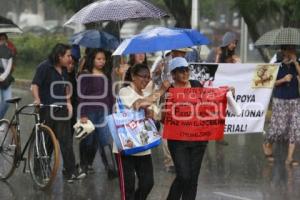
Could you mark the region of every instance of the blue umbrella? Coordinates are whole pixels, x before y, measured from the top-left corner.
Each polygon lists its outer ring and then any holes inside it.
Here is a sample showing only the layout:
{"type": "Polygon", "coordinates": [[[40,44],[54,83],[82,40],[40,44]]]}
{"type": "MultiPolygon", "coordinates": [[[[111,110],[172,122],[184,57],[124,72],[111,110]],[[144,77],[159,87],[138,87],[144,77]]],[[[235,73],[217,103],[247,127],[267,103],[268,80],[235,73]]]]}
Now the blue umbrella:
{"type": "Polygon", "coordinates": [[[115,51],[112,55],[117,55],[137,53],[141,53],[161,51],[168,50],[176,49],[198,45],[203,45],[211,43],[208,38],[198,31],[193,29],[186,29],[172,28],[158,27],[152,30],[134,36],[131,38],[124,40],[120,45],[115,51]]]}
{"type": "Polygon", "coordinates": [[[102,48],[108,50],[115,50],[118,46],[120,43],[118,39],[114,36],[106,32],[97,30],[86,30],[75,34],[70,38],[70,42],[73,44],[91,48],[102,48]]]}

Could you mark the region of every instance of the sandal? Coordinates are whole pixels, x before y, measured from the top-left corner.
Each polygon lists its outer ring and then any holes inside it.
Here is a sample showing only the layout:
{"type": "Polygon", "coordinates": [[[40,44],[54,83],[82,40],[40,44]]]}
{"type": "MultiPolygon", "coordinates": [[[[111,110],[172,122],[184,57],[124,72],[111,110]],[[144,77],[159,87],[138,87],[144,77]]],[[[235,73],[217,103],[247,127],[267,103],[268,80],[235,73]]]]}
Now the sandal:
{"type": "Polygon", "coordinates": [[[269,146],[271,145],[268,145],[264,143],[263,142],[262,147],[263,151],[265,155],[271,155],[272,153],[272,147],[269,146]]]}
{"type": "Polygon", "coordinates": [[[272,154],[268,155],[265,154],[266,159],[270,162],[273,162],[274,160],[274,158],[272,154]]]}
{"type": "Polygon", "coordinates": [[[299,164],[299,162],[295,160],[286,160],[285,163],[287,165],[294,166],[298,166],[299,164]]]}

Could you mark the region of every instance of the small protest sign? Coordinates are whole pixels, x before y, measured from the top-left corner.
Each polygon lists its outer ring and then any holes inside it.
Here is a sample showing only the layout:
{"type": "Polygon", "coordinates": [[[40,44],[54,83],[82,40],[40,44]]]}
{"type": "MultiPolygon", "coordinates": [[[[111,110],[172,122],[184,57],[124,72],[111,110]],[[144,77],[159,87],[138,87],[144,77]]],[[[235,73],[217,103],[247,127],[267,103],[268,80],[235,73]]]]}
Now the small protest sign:
{"type": "Polygon", "coordinates": [[[223,138],[224,132],[225,121],[227,100],[226,97],[227,88],[171,88],[168,94],[165,107],[165,115],[163,137],[167,139],[187,141],[196,141],[219,140],[223,138]]]}

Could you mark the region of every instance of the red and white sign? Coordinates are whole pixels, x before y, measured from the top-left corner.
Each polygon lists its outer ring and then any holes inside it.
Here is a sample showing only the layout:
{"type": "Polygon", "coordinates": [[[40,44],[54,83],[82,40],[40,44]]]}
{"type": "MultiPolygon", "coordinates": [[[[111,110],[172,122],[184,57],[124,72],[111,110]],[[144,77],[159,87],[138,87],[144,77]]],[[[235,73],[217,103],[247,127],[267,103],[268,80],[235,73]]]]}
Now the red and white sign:
{"type": "Polygon", "coordinates": [[[227,99],[226,98],[227,88],[171,88],[169,91],[165,107],[165,116],[163,138],[174,140],[191,141],[197,141],[218,140],[222,139],[224,135],[224,131],[226,112],[227,99]]]}

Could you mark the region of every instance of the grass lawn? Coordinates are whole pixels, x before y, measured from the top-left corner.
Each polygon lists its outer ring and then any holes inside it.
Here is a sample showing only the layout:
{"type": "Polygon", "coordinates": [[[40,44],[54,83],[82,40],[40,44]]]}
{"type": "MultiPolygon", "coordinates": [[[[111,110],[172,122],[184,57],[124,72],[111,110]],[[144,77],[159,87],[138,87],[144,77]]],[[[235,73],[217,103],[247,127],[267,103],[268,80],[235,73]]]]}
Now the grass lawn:
{"type": "Polygon", "coordinates": [[[17,63],[15,69],[13,73],[13,75],[15,78],[16,79],[23,79],[32,80],[34,74],[36,69],[37,64],[22,64],[22,67],[21,65],[17,63]]]}

